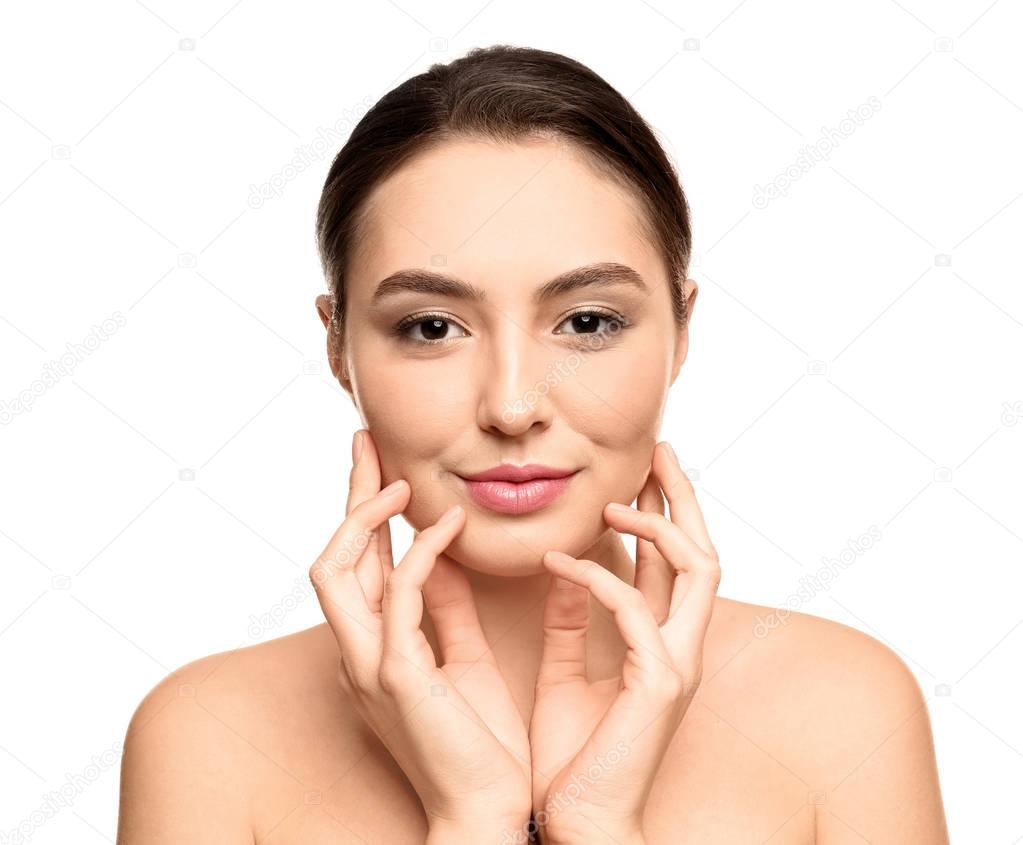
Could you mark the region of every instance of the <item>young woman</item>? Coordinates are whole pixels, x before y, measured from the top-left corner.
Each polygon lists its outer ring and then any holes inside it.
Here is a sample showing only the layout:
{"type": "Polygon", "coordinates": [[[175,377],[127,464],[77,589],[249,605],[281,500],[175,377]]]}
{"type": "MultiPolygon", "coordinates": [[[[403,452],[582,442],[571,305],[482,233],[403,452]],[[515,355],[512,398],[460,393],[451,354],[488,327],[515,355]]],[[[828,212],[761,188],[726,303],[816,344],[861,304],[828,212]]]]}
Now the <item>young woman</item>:
{"type": "Polygon", "coordinates": [[[857,630],[807,614],[785,613],[717,596],[720,566],[688,478],[659,430],[668,393],[686,357],[697,286],[687,275],[691,244],[689,213],[676,173],[648,126],[620,94],[585,66],[555,53],[498,45],[433,68],[392,90],[363,118],[332,164],[321,198],[316,231],[330,294],[317,298],[332,369],[366,426],[355,435],[346,517],[308,572],[327,622],[291,636],[193,661],[161,682],[140,704],[127,731],[118,843],[266,844],[551,842],[556,843],[940,844],[948,842],[928,714],[915,677],[891,649],[857,630]],[[402,561],[392,559],[388,519],[401,515],[417,532],[402,561]],[[636,536],[635,562],[621,536],[636,536]]]}

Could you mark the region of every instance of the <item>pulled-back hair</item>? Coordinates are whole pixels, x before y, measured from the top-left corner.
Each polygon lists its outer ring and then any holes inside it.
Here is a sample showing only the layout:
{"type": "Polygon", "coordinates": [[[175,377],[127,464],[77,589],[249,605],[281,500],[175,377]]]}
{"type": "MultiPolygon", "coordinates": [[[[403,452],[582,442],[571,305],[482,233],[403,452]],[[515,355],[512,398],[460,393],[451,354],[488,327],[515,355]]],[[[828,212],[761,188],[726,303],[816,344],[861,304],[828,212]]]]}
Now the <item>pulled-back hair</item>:
{"type": "Polygon", "coordinates": [[[344,334],[347,268],[362,230],[367,198],[373,188],[413,156],[453,139],[480,138],[502,141],[549,138],[573,142],[602,173],[632,190],[647,212],[642,225],[661,254],[667,272],[674,318],[680,329],[688,321],[683,286],[692,252],[689,207],[675,170],[651,128],[620,93],[585,65],[558,53],[523,47],[495,45],[476,49],[446,64],[435,64],[389,91],[362,117],[332,162],[317,209],[316,236],[321,265],[333,299],[332,323],[340,339],[344,334]]]}

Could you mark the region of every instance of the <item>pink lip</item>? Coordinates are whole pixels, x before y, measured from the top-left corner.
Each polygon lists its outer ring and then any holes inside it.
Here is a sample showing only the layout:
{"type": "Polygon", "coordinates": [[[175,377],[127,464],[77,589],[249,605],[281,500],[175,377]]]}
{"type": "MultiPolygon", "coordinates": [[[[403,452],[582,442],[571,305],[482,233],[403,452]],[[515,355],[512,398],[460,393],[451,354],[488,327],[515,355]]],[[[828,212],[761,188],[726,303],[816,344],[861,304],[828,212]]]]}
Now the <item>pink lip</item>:
{"type": "Polygon", "coordinates": [[[523,514],[537,510],[550,504],[560,496],[578,470],[561,470],[534,464],[519,467],[509,464],[503,464],[484,472],[462,477],[473,501],[482,506],[497,512],[512,514],[523,514]]]}

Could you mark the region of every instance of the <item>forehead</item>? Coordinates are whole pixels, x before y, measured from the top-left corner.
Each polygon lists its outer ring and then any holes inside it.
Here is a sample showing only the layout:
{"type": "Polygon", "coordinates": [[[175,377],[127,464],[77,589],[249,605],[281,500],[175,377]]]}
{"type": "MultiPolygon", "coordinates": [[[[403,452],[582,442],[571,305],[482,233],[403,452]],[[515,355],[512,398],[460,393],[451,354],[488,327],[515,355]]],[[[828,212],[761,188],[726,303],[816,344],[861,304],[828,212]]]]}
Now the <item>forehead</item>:
{"type": "Polygon", "coordinates": [[[418,155],[374,188],[367,200],[362,237],[351,267],[350,283],[367,289],[400,268],[429,267],[470,279],[482,287],[532,284],[535,280],[553,277],[567,268],[603,261],[614,261],[634,267],[654,287],[663,273],[658,251],[647,232],[645,211],[632,193],[616,181],[601,173],[573,145],[548,139],[501,143],[485,140],[453,139],[418,155]]]}

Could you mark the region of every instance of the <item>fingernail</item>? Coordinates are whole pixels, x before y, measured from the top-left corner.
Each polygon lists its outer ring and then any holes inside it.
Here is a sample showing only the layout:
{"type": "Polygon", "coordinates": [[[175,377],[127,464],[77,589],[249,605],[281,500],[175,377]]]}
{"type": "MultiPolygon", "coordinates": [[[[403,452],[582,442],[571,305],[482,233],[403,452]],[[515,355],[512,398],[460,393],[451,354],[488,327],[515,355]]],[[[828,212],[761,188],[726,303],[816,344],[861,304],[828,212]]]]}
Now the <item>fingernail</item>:
{"type": "Polygon", "coordinates": [[[619,503],[612,502],[608,504],[612,510],[616,512],[623,513],[628,513],[632,511],[632,508],[626,506],[619,503]]]}
{"type": "Polygon", "coordinates": [[[664,440],[664,444],[669,455],[676,463],[678,463],[678,459],[676,454],[673,448],[669,442],[665,441],[664,440]]]}
{"type": "Polygon", "coordinates": [[[438,522],[442,524],[451,522],[458,516],[462,509],[460,505],[454,505],[446,512],[438,522]]]}
{"type": "Polygon", "coordinates": [[[402,479],[399,479],[384,488],[380,491],[380,495],[385,496],[391,495],[397,492],[400,488],[402,484],[402,479]]]}
{"type": "Polygon", "coordinates": [[[353,438],[352,449],[352,457],[353,463],[357,464],[362,456],[364,435],[362,430],[358,430],[353,438]]]}

